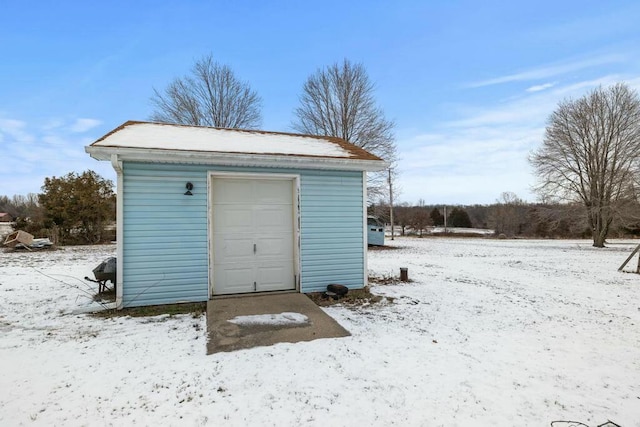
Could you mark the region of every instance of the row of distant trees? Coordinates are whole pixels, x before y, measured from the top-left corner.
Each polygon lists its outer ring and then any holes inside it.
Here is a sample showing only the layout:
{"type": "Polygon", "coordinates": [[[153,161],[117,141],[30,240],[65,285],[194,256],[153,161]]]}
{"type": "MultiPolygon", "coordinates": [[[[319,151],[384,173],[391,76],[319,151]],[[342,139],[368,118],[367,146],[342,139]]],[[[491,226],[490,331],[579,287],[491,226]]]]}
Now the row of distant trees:
{"type": "Polygon", "coordinates": [[[7,212],[15,218],[14,229],[28,232],[37,237],[47,237],[57,244],[84,244],[97,243],[115,238],[112,230],[116,214],[116,198],[113,192],[113,183],[103,178],[93,171],[88,170],[80,174],[70,173],[62,177],[45,178],[41,194],[16,195],[11,198],[7,196],[0,196],[0,212],[7,212]]]}
{"type": "MultiPolygon", "coordinates": [[[[24,196],[0,196],[0,212],[7,212],[17,219],[14,229],[20,229],[40,237],[48,237],[58,244],[96,243],[114,239],[113,228],[115,221],[116,201],[112,182],[101,177],[93,171],[87,171],[80,174],[70,173],[62,177],[46,178],[40,194],[31,194],[24,196]]],[[[492,229],[496,236],[555,238],[586,238],[592,236],[592,227],[581,203],[526,203],[513,193],[505,192],[495,203],[487,205],[453,206],[429,205],[420,200],[415,206],[404,202],[394,208],[396,229],[401,235],[414,234],[421,236],[432,227],[473,228],[492,229]]],[[[628,214],[615,216],[610,226],[609,234],[620,236],[640,235],[640,220],[635,215],[640,209],[640,203],[626,205],[628,214]]],[[[369,207],[369,213],[388,223],[390,210],[388,203],[380,202],[369,207]]]]}
{"type": "MultiPolygon", "coordinates": [[[[541,238],[588,238],[593,235],[584,207],[579,203],[528,203],[517,197],[514,193],[506,192],[495,203],[484,205],[450,206],[446,208],[441,205],[429,205],[421,201],[414,205],[403,203],[394,208],[394,220],[396,232],[402,235],[413,234],[421,236],[433,227],[444,227],[446,214],[446,227],[489,229],[493,230],[495,236],[541,238]]],[[[609,236],[640,236],[640,220],[630,221],[618,216],[611,224],[609,236]]],[[[388,204],[382,202],[369,207],[369,214],[374,215],[386,223],[390,222],[388,204]]],[[[640,212],[640,204],[636,204],[635,210],[640,212]]]]}

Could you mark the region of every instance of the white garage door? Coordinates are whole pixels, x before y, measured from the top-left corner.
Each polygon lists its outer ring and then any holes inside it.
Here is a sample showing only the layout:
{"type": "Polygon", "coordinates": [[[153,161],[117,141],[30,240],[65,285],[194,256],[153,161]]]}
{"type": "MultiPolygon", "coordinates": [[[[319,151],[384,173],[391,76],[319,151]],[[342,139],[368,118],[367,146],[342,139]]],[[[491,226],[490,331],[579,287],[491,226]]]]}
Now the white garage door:
{"type": "Polygon", "coordinates": [[[223,178],[213,177],[212,182],[213,293],[218,295],[295,289],[294,263],[293,179],[267,179],[223,178]]]}

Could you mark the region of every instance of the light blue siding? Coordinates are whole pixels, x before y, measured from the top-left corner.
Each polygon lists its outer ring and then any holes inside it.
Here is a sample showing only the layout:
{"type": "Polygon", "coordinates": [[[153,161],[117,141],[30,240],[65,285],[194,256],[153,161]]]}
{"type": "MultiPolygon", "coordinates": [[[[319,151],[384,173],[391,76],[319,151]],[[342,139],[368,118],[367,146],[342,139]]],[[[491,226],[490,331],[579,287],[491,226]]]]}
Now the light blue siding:
{"type": "Polygon", "coordinates": [[[366,242],[363,229],[363,197],[361,172],[229,167],[166,164],[128,163],[124,165],[123,209],[124,213],[123,263],[123,307],[193,301],[204,301],[208,299],[208,242],[207,177],[209,171],[228,171],[248,173],[279,173],[300,175],[300,226],[301,292],[323,291],[328,283],[341,283],[355,289],[364,285],[364,246],[366,242]],[[187,181],[194,183],[193,196],[184,196],[187,181]]]}
{"type": "Polygon", "coordinates": [[[363,286],[364,280],[363,197],[362,172],[310,171],[301,174],[301,232],[302,292],[324,291],[329,283],[343,284],[352,288],[359,288],[363,286]]]}
{"type": "Polygon", "coordinates": [[[153,305],[183,301],[205,301],[208,296],[207,191],[206,173],[188,168],[165,165],[124,163],[123,203],[124,210],[123,275],[123,306],[153,305]],[[193,196],[185,196],[185,185],[188,181],[194,184],[193,196]]]}

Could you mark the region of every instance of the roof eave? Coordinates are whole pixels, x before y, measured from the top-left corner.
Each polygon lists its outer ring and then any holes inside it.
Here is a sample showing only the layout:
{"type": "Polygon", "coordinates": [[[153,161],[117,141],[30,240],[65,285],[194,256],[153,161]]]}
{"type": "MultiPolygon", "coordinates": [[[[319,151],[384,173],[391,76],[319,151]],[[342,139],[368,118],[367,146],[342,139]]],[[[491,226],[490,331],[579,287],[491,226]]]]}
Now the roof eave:
{"type": "Polygon", "coordinates": [[[234,153],[189,151],[183,150],[172,150],[146,149],[122,147],[108,147],[91,145],[85,147],[85,151],[95,160],[111,161],[113,155],[117,155],[119,160],[136,162],[161,163],[204,164],[232,166],[284,168],[351,170],[373,172],[383,170],[390,166],[382,160],[369,160],[310,156],[234,153]]]}

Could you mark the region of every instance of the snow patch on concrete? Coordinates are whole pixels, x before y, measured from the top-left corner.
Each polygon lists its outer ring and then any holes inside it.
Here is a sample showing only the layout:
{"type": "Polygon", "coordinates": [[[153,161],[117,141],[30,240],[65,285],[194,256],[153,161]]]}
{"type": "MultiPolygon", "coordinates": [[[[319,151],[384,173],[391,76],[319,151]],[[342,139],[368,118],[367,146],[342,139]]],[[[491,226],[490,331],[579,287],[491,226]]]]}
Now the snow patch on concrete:
{"type": "Polygon", "coordinates": [[[255,315],[237,316],[229,320],[229,322],[242,326],[243,325],[278,325],[276,326],[288,325],[305,324],[309,322],[308,317],[299,313],[287,312],[276,314],[269,314],[255,315]]]}

